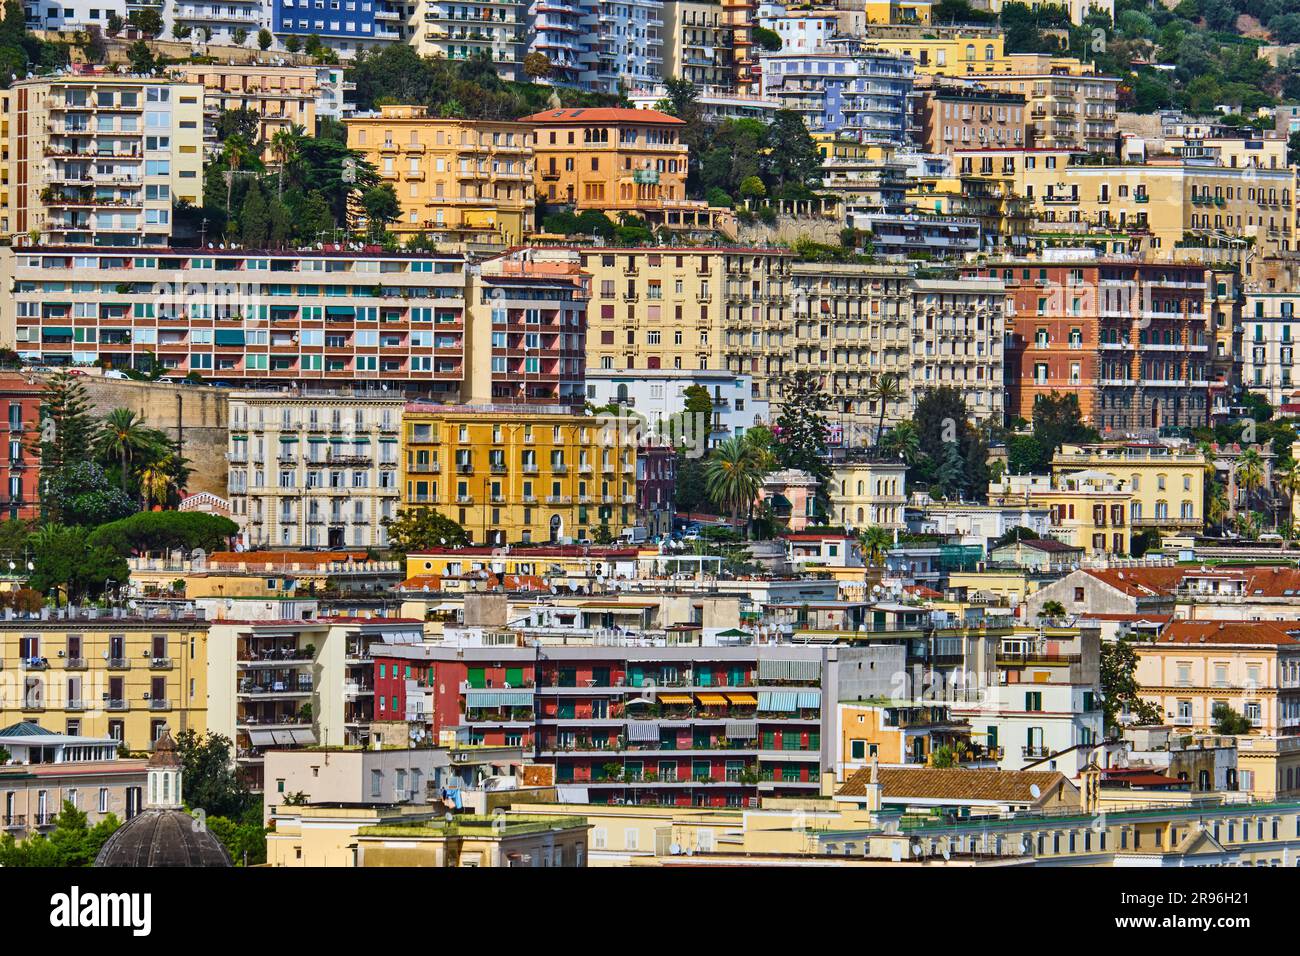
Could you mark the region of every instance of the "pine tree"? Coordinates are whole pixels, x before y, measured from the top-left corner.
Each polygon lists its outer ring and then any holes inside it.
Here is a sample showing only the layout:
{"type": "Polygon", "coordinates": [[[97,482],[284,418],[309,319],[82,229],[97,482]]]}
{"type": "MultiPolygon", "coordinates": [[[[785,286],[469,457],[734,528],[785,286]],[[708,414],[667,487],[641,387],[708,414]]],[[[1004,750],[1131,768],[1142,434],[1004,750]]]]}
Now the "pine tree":
{"type": "Polygon", "coordinates": [[[43,517],[48,521],[58,521],[57,506],[45,499],[45,491],[49,485],[49,479],[71,466],[88,461],[92,458],[96,424],[90,410],[90,402],[84,387],[77,378],[64,371],[48,379],[42,393],[42,416],[40,429],[34,439],[30,450],[40,458],[42,479],[43,517]]]}
{"type": "Polygon", "coordinates": [[[248,190],[241,208],[239,218],[242,242],[246,249],[258,249],[266,247],[271,225],[270,214],[266,200],[260,185],[254,182],[248,190]]]}

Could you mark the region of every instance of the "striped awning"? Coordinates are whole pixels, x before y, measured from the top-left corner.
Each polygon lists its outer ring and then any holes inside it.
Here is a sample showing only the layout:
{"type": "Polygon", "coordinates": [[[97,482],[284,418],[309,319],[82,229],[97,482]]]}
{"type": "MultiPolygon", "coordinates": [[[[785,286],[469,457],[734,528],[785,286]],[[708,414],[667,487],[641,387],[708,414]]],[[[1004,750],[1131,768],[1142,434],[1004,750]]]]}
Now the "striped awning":
{"type": "Polygon", "coordinates": [[[701,693],[696,695],[697,700],[702,704],[710,706],[726,706],[728,702],[728,698],[721,694],[709,694],[701,693]]]}
{"type": "Polygon", "coordinates": [[[740,740],[753,739],[757,737],[757,730],[756,723],[752,721],[729,721],[724,724],[724,735],[730,739],[740,740]]]}
{"type": "Polygon", "coordinates": [[[275,742],[274,734],[268,730],[249,730],[250,745],[257,747],[273,745],[275,742]]]}
{"type": "Polygon", "coordinates": [[[465,702],[467,708],[482,708],[503,706],[518,707],[531,707],[533,703],[533,694],[531,690],[493,690],[467,690],[465,702]]]}
{"type": "Polygon", "coordinates": [[[758,701],[756,696],[750,693],[729,693],[725,695],[732,705],[745,706],[755,706],[758,701]]]}
{"type": "Polygon", "coordinates": [[[821,660],[803,660],[759,659],[759,677],[763,680],[820,680],[821,674],[821,660]]]}
{"type": "Polygon", "coordinates": [[[821,694],[820,690],[798,691],[798,705],[800,709],[820,708],[821,702],[821,694]]]}
{"type": "Polygon", "coordinates": [[[289,732],[294,744],[308,746],[315,745],[317,741],[313,730],[306,730],[294,729],[289,732]]]}
{"type": "Polygon", "coordinates": [[[762,711],[785,712],[795,712],[798,708],[797,692],[760,691],[758,697],[758,709],[762,711]]]}
{"type": "Polygon", "coordinates": [[[659,737],[659,723],[652,721],[632,721],[627,724],[627,731],[626,736],[628,741],[657,741],[659,737]]]}
{"type": "Polygon", "coordinates": [[[690,695],[678,694],[658,694],[658,701],[663,704],[683,704],[688,705],[692,703],[692,699],[690,695]]]}

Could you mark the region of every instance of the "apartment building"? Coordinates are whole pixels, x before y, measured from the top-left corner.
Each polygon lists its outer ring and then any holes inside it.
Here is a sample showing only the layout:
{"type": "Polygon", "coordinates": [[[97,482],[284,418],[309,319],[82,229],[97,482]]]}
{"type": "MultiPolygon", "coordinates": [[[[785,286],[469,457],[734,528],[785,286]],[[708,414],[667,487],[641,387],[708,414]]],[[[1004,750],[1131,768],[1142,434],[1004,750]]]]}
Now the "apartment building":
{"type": "Polygon", "coordinates": [[[582,88],[607,93],[619,93],[622,88],[633,88],[655,82],[663,77],[663,34],[665,26],[662,0],[581,0],[582,26],[579,83],[582,88]]]}
{"type": "Polygon", "coordinates": [[[987,89],[978,86],[942,85],[918,91],[916,100],[917,140],[926,153],[952,155],[955,149],[1020,148],[1029,145],[1028,107],[1023,95],[987,89]]]}
{"type": "Polygon", "coordinates": [[[1044,54],[1016,54],[1006,57],[1009,67],[1005,72],[980,74],[979,82],[987,88],[1026,97],[1034,147],[1054,149],[1076,149],[1091,153],[1114,154],[1116,139],[1116,121],[1119,78],[1096,74],[1090,65],[1075,60],[1051,57],[1044,54]]]}
{"type": "Polygon", "coordinates": [[[403,421],[404,452],[403,507],[433,507],[462,526],[475,542],[496,545],[542,542],[566,543],[591,539],[602,527],[615,537],[636,524],[636,447],[621,430],[593,417],[573,413],[564,407],[531,405],[443,406],[409,403],[403,421]]]}
{"type": "MultiPolygon", "coordinates": [[[[1045,6],[1063,6],[1069,13],[1071,22],[1077,26],[1081,26],[1089,15],[1102,13],[1114,19],[1114,0],[1065,0],[1061,3],[1054,0],[1027,0],[1026,6],[1036,10],[1045,6]]],[[[994,13],[1000,13],[1004,4],[1004,0],[978,0],[974,5],[976,9],[982,9],[994,13]]]]}
{"type": "Polygon", "coordinates": [[[1197,264],[1146,263],[1135,260],[1077,258],[1073,261],[1010,261],[975,267],[968,274],[983,277],[1000,276],[1006,285],[1007,321],[1006,385],[1009,415],[1030,421],[1039,395],[1075,395],[1084,418],[1103,431],[1169,426],[1198,427],[1208,422],[1212,347],[1216,335],[1214,310],[1207,297],[1217,293],[1205,267],[1197,264]]]}
{"type": "Polygon", "coordinates": [[[779,100],[783,108],[796,112],[811,133],[832,133],[866,143],[901,146],[908,142],[910,123],[909,98],[912,94],[914,64],[911,58],[866,46],[862,40],[837,39],[810,53],[767,53],[762,55],[762,96],[779,100]]]}
{"type": "Polygon", "coordinates": [[[1300,785],[1300,645],[1293,622],[1285,623],[1244,619],[1212,621],[1170,621],[1153,641],[1133,644],[1139,659],[1135,674],[1141,696],[1158,707],[1163,720],[1188,733],[1213,731],[1215,707],[1226,706],[1249,722],[1251,729],[1237,738],[1239,787],[1259,799],[1293,798],[1300,785]]]}
{"type": "Polygon", "coordinates": [[[198,83],[177,83],[166,79],[91,73],[17,80],[0,98],[6,131],[4,179],[8,185],[0,229],[7,236],[59,244],[102,247],[166,246],[170,242],[173,205],[181,200],[201,206],[203,185],[204,89],[198,83]]]}
{"type": "MultiPolygon", "coordinates": [[[[372,648],[381,642],[399,646],[422,641],[422,622],[387,617],[362,621],[344,618],[317,618],[312,615],[307,619],[219,620],[212,621],[207,681],[211,692],[207,728],[234,741],[237,768],[253,790],[262,790],[265,755],[267,748],[297,749],[317,745],[369,746],[375,717],[372,648]]],[[[408,739],[394,742],[406,747],[408,739]]]]}
{"type": "Polygon", "coordinates": [[[526,4],[526,21],[529,53],[536,52],[545,55],[551,69],[545,80],[552,85],[577,88],[580,84],[584,47],[581,37],[589,25],[581,22],[585,18],[583,0],[529,0],[526,4]]]}
{"type": "Polygon", "coordinates": [[[39,517],[40,480],[40,457],[32,451],[31,443],[39,428],[43,386],[37,381],[16,373],[0,373],[0,400],[6,411],[8,454],[0,457],[0,510],[7,519],[28,521],[39,517]]]}
{"type": "Polygon", "coordinates": [[[758,645],[699,647],[692,644],[648,646],[545,645],[525,646],[405,646],[375,651],[375,662],[391,676],[375,679],[378,694],[396,698],[404,714],[421,726],[449,723],[467,728],[471,741],[533,748],[538,760],[555,765],[557,785],[582,789],[586,802],[689,806],[742,806],[757,796],[815,796],[832,765],[836,702],[844,688],[866,686],[870,679],[859,676],[873,660],[883,671],[885,658],[871,648],[758,645]]]}
{"type": "Polygon", "coordinates": [[[1009,475],[989,485],[989,503],[1000,506],[1020,504],[1050,509],[1049,535],[1065,544],[1081,549],[1090,557],[1102,555],[1128,555],[1131,543],[1131,525],[1129,521],[1133,496],[1125,480],[1113,478],[1105,473],[1090,471],[1074,471],[1063,474],[1055,480],[1047,476],[1025,475],[1009,475]]]}
{"type": "Polygon", "coordinates": [[[5,675],[0,702],[0,724],[29,720],[71,736],[113,738],[135,751],[149,750],[165,729],[206,731],[210,706],[208,682],[209,624],[192,606],[129,614],[117,610],[75,609],[61,616],[26,619],[9,616],[0,621],[0,657],[5,675]]]}
{"type": "Polygon", "coordinates": [[[1058,479],[1077,471],[1100,472],[1124,483],[1133,496],[1129,509],[1130,525],[1135,529],[1154,528],[1161,531],[1200,534],[1204,529],[1204,508],[1205,484],[1213,465],[1205,453],[1191,445],[1174,446],[1157,443],[1126,442],[1082,445],[1064,444],[1052,458],[1052,474],[1058,479]]]}
{"type": "Polygon", "coordinates": [[[917,25],[904,30],[867,29],[867,42],[872,47],[893,55],[910,58],[913,62],[916,75],[948,78],[984,76],[1009,71],[1013,60],[1005,54],[1005,40],[1000,30],[966,25],[935,29],[917,25]]]}
{"type": "Polygon", "coordinates": [[[353,114],[347,121],[349,147],[361,153],[393,187],[401,207],[401,218],[390,227],[393,232],[416,234],[435,232],[455,240],[518,245],[534,228],[534,199],[532,132],[526,124],[432,118],[424,107],[383,105],[377,114],[353,114]]]}
{"type": "MultiPolygon", "coordinates": [[[[189,28],[192,32],[203,31],[209,41],[225,45],[234,45],[235,32],[240,31],[250,37],[255,36],[259,29],[273,29],[272,5],[261,0],[236,0],[232,3],[220,3],[215,0],[162,0],[157,9],[163,18],[164,36],[170,37],[175,27],[189,28]]],[[[137,0],[131,0],[126,6],[134,7],[137,0]]],[[[124,20],[127,11],[119,11],[124,20]]]]}
{"type": "Polygon", "coordinates": [[[434,56],[453,61],[485,56],[491,60],[499,76],[508,81],[524,81],[523,61],[528,41],[527,22],[529,5],[521,0],[473,0],[467,3],[454,0],[417,0],[411,20],[412,28],[410,42],[421,56],[434,56]]]}
{"type": "Polygon", "coordinates": [[[713,409],[702,431],[695,431],[695,423],[681,420],[682,428],[674,431],[695,448],[708,449],[735,435],[743,435],[748,428],[769,421],[770,414],[768,401],[753,398],[752,376],[717,369],[688,369],[586,370],[587,401],[598,408],[613,404],[622,406],[643,421],[648,432],[666,440],[668,421],[685,413],[688,388],[702,388],[712,397],[713,409]]]}
{"type": "Polygon", "coordinates": [[[122,758],[118,756],[119,741],[112,738],[65,734],[48,729],[31,719],[0,728],[0,745],[10,754],[8,763],[0,767],[0,822],[4,833],[20,840],[35,834],[49,834],[66,801],[86,815],[86,824],[92,827],[114,814],[120,822],[131,818],[141,810],[146,771],[145,760],[122,758]]]}
{"type": "Polygon", "coordinates": [[[831,519],[846,528],[861,529],[877,526],[893,531],[906,531],[905,508],[907,503],[905,462],[870,456],[834,464],[829,486],[831,519]]]}
{"type": "Polygon", "coordinates": [[[734,74],[732,87],[741,93],[758,94],[761,90],[761,67],[758,61],[752,36],[752,30],[756,23],[757,0],[721,0],[725,20],[732,30],[734,74]]]}
{"type": "Polygon", "coordinates": [[[597,210],[617,219],[626,213],[675,231],[713,231],[733,228],[730,210],[712,209],[705,202],[686,199],[685,186],[689,161],[689,148],[679,138],[684,121],[652,109],[609,108],[551,109],[519,120],[534,127],[534,177],[537,199],[552,204],[571,205],[576,211],[597,210]]]}
{"type": "Polygon", "coordinates": [[[392,42],[406,40],[414,32],[407,23],[406,6],[393,0],[380,0],[326,9],[320,0],[271,0],[271,29],[281,47],[288,36],[296,36],[301,42],[314,35],[344,58],[351,58],[361,51],[392,42]]]}
{"type": "Polygon", "coordinates": [[[752,379],[751,399],[778,401],[776,377],[788,369],[790,272],[794,257],[787,249],[719,246],[579,249],[582,270],[591,276],[591,304],[586,356],[588,368],[599,370],[726,370],[752,379]]]}
{"type": "Polygon", "coordinates": [[[286,548],[387,547],[389,538],[383,520],[394,516],[400,500],[400,436],[404,399],[376,390],[369,392],[301,391],[233,392],[229,401],[229,494],[232,518],[240,524],[246,546],[286,548]]]}
{"type": "Polygon", "coordinates": [[[719,5],[698,0],[664,0],[662,15],[662,73],[663,77],[687,80],[699,87],[734,89],[735,63],[732,27],[723,8],[719,5]]]}
{"type": "Polygon", "coordinates": [[[270,145],[277,132],[300,127],[309,136],[315,134],[318,102],[331,94],[325,87],[341,85],[341,79],[331,80],[331,71],[314,66],[209,64],[179,64],[169,69],[169,74],[182,82],[201,84],[204,90],[205,144],[210,153],[220,152],[221,144],[217,141],[216,122],[222,112],[243,110],[256,114],[258,119],[256,141],[267,144],[262,158],[270,162],[279,162],[270,145]]]}
{"type": "Polygon", "coordinates": [[[251,385],[272,382],[401,383],[440,395],[458,396],[470,374],[465,342],[467,272],[462,257],[395,253],[361,253],[339,248],[286,252],[159,249],[145,255],[111,254],[93,247],[35,247],[16,253],[14,289],[17,349],[26,362],[54,366],[100,365],[109,368],[148,368],[157,360],[169,375],[180,377],[193,373],[206,379],[251,385]]]}
{"type": "Polygon", "coordinates": [[[1274,408],[1295,402],[1295,391],[1300,382],[1295,376],[1296,338],[1300,330],[1300,293],[1289,291],[1262,291],[1247,289],[1240,322],[1245,329],[1241,347],[1242,365],[1242,384],[1251,392],[1263,396],[1274,408]]]}

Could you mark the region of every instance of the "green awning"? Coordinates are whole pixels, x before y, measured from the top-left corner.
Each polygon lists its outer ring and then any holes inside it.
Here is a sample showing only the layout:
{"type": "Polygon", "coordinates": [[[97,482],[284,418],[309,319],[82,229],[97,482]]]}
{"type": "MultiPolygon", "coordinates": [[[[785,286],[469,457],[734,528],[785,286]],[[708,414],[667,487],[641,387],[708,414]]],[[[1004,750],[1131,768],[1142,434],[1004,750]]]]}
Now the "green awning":
{"type": "Polygon", "coordinates": [[[226,330],[218,329],[215,333],[215,345],[237,346],[241,346],[245,345],[245,334],[243,330],[226,330]]]}
{"type": "Polygon", "coordinates": [[[279,440],[282,443],[296,443],[299,439],[295,436],[281,436],[279,440]]]}
{"type": "Polygon", "coordinates": [[[758,710],[766,712],[792,712],[798,709],[798,698],[796,692],[759,691],[758,710]]]}
{"type": "Polygon", "coordinates": [[[348,306],[326,306],[326,314],[331,315],[355,317],[355,308],[348,306]]]}
{"type": "Polygon", "coordinates": [[[74,334],[72,327],[47,327],[42,329],[42,338],[65,337],[70,337],[74,334]]]}
{"type": "Polygon", "coordinates": [[[329,443],[327,439],[319,437],[309,437],[307,442],[314,444],[324,444],[329,443]]]}
{"type": "Polygon", "coordinates": [[[468,690],[465,694],[465,704],[467,708],[476,707],[493,707],[500,706],[529,707],[533,705],[533,692],[529,690],[468,690]]]}
{"type": "Polygon", "coordinates": [[[233,441],[247,441],[249,436],[245,435],[232,435],[231,437],[233,441]]]}
{"type": "Polygon", "coordinates": [[[382,437],[379,439],[380,443],[389,444],[395,444],[399,442],[399,439],[395,438],[386,437],[382,437]]]}

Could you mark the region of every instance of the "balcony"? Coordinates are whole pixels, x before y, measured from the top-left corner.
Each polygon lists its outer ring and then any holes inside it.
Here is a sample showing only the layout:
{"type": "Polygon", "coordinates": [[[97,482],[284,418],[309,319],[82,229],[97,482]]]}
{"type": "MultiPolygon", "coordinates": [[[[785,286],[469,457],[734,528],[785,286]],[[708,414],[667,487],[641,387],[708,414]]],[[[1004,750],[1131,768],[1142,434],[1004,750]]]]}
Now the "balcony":
{"type": "Polygon", "coordinates": [[[106,710],[116,712],[128,710],[128,704],[125,699],[117,698],[106,698],[104,702],[106,710]]]}
{"type": "Polygon", "coordinates": [[[159,711],[170,710],[172,705],[169,699],[163,698],[151,698],[150,703],[150,709],[154,711],[159,711]]]}
{"type": "Polygon", "coordinates": [[[49,666],[48,660],[44,658],[32,657],[22,659],[22,670],[39,671],[47,670],[49,666]]]}
{"type": "Polygon", "coordinates": [[[1037,746],[1025,746],[1021,748],[1022,752],[1022,757],[1035,759],[1047,757],[1051,752],[1048,748],[1039,745],[1037,746]]]}
{"type": "Polygon", "coordinates": [[[169,670],[173,668],[173,663],[171,659],[167,657],[153,657],[150,661],[150,669],[159,670],[169,670]]]}
{"type": "Polygon", "coordinates": [[[110,657],[107,661],[107,670],[130,670],[131,664],[128,659],[121,657],[110,657]]]}

